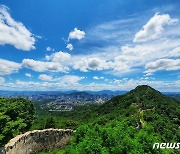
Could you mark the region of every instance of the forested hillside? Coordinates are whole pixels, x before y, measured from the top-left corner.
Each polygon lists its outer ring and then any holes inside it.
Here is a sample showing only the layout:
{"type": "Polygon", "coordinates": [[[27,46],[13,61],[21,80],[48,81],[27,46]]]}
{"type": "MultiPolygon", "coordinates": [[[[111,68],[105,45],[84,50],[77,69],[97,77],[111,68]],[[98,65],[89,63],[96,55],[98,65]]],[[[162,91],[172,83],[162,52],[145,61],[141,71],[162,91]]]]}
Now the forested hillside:
{"type": "Polygon", "coordinates": [[[23,132],[27,130],[31,127],[34,117],[34,107],[31,101],[28,100],[23,98],[8,98],[10,99],[4,98],[0,98],[0,147],[6,143],[12,138],[21,132],[23,132]]]}
{"type": "MultiPolygon", "coordinates": [[[[67,112],[53,112],[43,111],[35,102],[36,110],[36,119],[31,128],[29,129],[60,128],[68,128],[76,130],[71,143],[64,149],[59,152],[60,153],[75,154],[98,153],[111,154],[129,153],[136,154],[151,153],[155,154],[164,153],[180,153],[179,149],[153,149],[153,143],[180,143],[180,103],[179,101],[164,95],[149,86],[138,86],[138,87],[126,94],[115,97],[102,105],[92,105],[76,107],[75,110],[67,112]]],[[[22,98],[16,99],[8,99],[0,98],[0,119],[1,141],[5,142],[20,132],[28,129],[32,122],[33,118],[33,106],[31,102],[22,98]]],[[[57,149],[54,153],[58,153],[57,149]]]]}
{"type": "Polygon", "coordinates": [[[109,101],[96,109],[96,118],[91,119],[91,121],[86,124],[79,126],[71,144],[66,150],[66,153],[118,153],[135,153],[133,154],[142,153],[179,153],[179,150],[167,149],[159,150],[161,149],[153,149],[153,144],[157,142],[161,143],[166,142],[175,143],[180,142],[180,131],[179,127],[180,123],[180,102],[168,97],[163,95],[159,92],[148,86],[138,86],[137,88],[131,91],[127,94],[119,96],[113,98],[109,101]]]}

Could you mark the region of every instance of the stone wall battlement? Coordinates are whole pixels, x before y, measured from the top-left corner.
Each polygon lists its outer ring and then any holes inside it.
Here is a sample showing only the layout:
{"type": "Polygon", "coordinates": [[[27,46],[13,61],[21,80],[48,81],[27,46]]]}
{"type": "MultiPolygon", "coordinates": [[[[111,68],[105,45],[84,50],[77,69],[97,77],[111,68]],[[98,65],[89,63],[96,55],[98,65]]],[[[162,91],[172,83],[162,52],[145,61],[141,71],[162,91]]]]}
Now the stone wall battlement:
{"type": "Polygon", "coordinates": [[[74,130],[68,129],[46,129],[42,130],[36,130],[27,132],[23,134],[17,136],[9,141],[4,147],[0,149],[0,154],[32,154],[40,151],[47,150],[51,150],[55,148],[62,148],[71,140],[74,130]]]}

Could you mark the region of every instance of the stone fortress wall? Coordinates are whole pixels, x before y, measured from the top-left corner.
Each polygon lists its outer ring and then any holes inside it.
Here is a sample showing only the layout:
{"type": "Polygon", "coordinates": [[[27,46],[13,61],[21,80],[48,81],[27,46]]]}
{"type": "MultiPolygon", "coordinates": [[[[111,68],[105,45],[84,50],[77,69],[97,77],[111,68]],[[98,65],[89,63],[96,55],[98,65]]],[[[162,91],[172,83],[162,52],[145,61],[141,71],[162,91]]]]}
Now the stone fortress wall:
{"type": "Polygon", "coordinates": [[[4,147],[0,149],[0,154],[32,154],[40,151],[47,150],[51,150],[55,148],[63,148],[71,139],[74,131],[70,129],[45,129],[43,130],[36,130],[27,132],[24,134],[19,135],[14,138],[7,143],[4,147]]]}

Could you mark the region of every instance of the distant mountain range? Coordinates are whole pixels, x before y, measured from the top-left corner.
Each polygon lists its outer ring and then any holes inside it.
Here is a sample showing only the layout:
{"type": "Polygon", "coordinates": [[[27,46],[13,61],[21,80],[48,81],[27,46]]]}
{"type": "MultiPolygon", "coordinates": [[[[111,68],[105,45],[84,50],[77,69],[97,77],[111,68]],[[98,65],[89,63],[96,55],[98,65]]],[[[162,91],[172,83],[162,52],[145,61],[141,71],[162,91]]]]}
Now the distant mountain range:
{"type": "Polygon", "coordinates": [[[66,94],[85,93],[96,95],[105,95],[103,94],[110,95],[119,95],[127,93],[129,91],[113,91],[109,90],[97,91],[78,91],[74,90],[70,91],[5,91],[1,90],[0,93],[1,96],[12,95],[18,95],[16,96],[23,95],[27,95],[44,94],[55,95],[62,94],[66,94]]]}
{"type": "MultiPolygon", "coordinates": [[[[111,95],[120,95],[125,94],[129,91],[119,91],[121,90],[115,91],[108,90],[96,91],[79,91],[75,90],[65,91],[8,91],[0,90],[0,95],[13,94],[18,94],[16,95],[25,94],[65,94],[78,93],[82,93],[87,92],[85,93],[100,95],[104,94],[111,95]]],[[[162,92],[163,94],[168,95],[180,94],[180,92],[162,92]]]]}

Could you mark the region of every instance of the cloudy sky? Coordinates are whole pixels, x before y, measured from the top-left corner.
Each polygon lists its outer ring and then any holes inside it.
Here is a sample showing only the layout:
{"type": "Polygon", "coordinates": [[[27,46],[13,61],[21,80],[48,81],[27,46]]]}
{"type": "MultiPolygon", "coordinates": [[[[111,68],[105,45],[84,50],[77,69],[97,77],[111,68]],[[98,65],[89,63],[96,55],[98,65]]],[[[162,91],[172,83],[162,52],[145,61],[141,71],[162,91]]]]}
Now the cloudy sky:
{"type": "Polygon", "coordinates": [[[81,0],[25,0],[1,0],[0,5],[0,90],[97,90],[128,90],[132,89],[138,85],[147,84],[161,91],[180,91],[180,0],[112,0],[91,0],[87,1],[81,0]]]}

